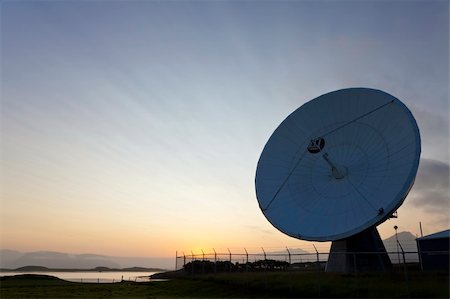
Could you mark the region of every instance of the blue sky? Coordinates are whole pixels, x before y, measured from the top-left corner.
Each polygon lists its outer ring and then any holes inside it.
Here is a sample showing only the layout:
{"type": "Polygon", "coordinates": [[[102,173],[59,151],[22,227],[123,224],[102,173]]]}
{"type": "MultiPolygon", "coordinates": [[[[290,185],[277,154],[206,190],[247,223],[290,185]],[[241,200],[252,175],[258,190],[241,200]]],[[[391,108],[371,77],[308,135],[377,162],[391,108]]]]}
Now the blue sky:
{"type": "MultiPolygon", "coordinates": [[[[448,1],[79,1],[5,1],[1,3],[2,165],[1,240],[3,248],[27,250],[46,249],[132,255],[164,255],[176,250],[218,246],[271,246],[305,244],[282,235],[269,224],[259,210],[254,191],[254,176],[259,155],[270,134],[285,117],[308,100],[333,90],[359,86],[381,89],[399,98],[411,109],[417,120],[422,134],[422,158],[426,159],[424,173],[440,175],[435,188],[419,182],[400,210],[399,228],[417,233],[419,219],[430,232],[448,227],[448,213],[449,13],[448,1]],[[432,193],[438,200],[433,211],[425,207],[432,193]]],[[[382,235],[391,236],[393,221],[379,227],[382,235]]]]}

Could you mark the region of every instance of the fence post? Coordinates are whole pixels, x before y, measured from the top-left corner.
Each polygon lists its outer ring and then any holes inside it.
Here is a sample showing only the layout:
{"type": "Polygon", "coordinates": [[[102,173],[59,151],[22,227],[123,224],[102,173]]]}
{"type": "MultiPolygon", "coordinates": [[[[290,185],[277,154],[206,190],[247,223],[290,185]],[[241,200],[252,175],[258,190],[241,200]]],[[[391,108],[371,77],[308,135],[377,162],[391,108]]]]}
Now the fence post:
{"type": "Polygon", "coordinates": [[[398,260],[398,264],[400,264],[400,258],[399,243],[397,232],[398,227],[396,224],[394,227],[396,239],[397,254],[398,260]]]}
{"type": "Polygon", "coordinates": [[[217,252],[216,254],[215,248],[213,248],[214,254],[214,273],[218,272],[217,271],[217,252]]]}
{"type": "Polygon", "coordinates": [[[202,264],[201,262],[202,266],[202,274],[204,274],[204,266],[205,262],[204,264],[205,259],[205,255],[203,249],[201,249],[202,255],[202,264]]]}
{"type": "Polygon", "coordinates": [[[357,274],[357,265],[356,252],[354,252],[352,253],[353,259],[353,265],[354,263],[353,268],[355,269],[353,269],[356,274],[357,274]]]}
{"type": "Polygon", "coordinates": [[[404,267],[404,273],[405,281],[407,288],[408,299],[409,298],[411,298],[410,291],[409,282],[407,272],[407,268],[406,264],[405,253],[400,243],[401,242],[397,242],[400,247],[401,251],[402,251],[402,255],[404,267]]]}
{"type": "Polygon", "coordinates": [[[420,242],[418,242],[416,241],[418,251],[417,253],[420,265],[421,272],[422,270],[423,272],[423,266],[422,257],[421,253],[420,242]]]}
{"type": "Polygon", "coordinates": [[[262,249],[264,256],[264,263],[265,271],[269,270],[267,268],[267,260],[266,253],[263,247],[260,248],[262,249]]]}
{"type": "Polygon", "coordinates": [[[244,248],[246,255],[246,261],[245,268],[247,272],[248,270],[248,253],[246,249],[247,248],[244,248]]]}
{"type": "Polygon", "coordinates": [[[318,268],[320,268],[319,251],[318,253],[318,251],[314,244],[313,245],[313,246],[316,252],[316,256],[318,268]]]}
{"type": "Polygon", "coordinates": [[[185,267],[186,263],[186,256],[184,252],[183,253],[183,269],[185,267]]]}
{"type": "Polygon", "coordinates": [[[289,265],[291,265],[291,254],[289,249],[287,248],[289,247],[286,247],[287,253],[288,251],[289,265]]]}
{"type": "Polygon", "coordinates": [[[178,254],[176,250],[175,264],[175,270],[179,269],[178,268],[178,254]]]}
{"type": "Polygon", "coordinates": [[[193,277],[194,274],[194,255],[192,251],[191,252],[191,273],[193,277]]]}
{"type": "Polygon", "coordinates": [[[320,266],[319,253],[317,249],[313,243],[313,246],[316,252],[317,264],[318,283],[318,298],[321,298],[321,292],[320,275],[320,266]]]}
{"type": "Polygon", "coordinates": [[[227,249],[229,253],[229,269],[230,273],[232,269],[231,270],[232,266],[231,268],[232,260],[232,255],[230,250],[229,249],[228,247],[227,249]]]}
{"type": "Polygon", "coordinates": [[[268,277],[267,260],[266,253],[263,247],[260,248],[262,249],[264,256],[264,277],[265,287],[263,288],[267,289],[268,287],[268,277]]]}
{"type": "Polygon", "coordinates": [[[289,270],[291,269],[289,269],[291,265],[291,254],[289,249],[286,245],[286,249],[288,253],[289,265],[286,269],[289,273],[289,292],[291,295],[293,291],[292,280],[292,271],[289,270]]]}
{"type": "MultiPolygon", "coordinates": [[[[353,252],[353,259],[354,269],[356,284],[356,297],[359,298],[359,285],[358,276],[357,263],[356,252],[353,252]]],[[[346,259],[347,261],[347,258],[346,259]]]]}

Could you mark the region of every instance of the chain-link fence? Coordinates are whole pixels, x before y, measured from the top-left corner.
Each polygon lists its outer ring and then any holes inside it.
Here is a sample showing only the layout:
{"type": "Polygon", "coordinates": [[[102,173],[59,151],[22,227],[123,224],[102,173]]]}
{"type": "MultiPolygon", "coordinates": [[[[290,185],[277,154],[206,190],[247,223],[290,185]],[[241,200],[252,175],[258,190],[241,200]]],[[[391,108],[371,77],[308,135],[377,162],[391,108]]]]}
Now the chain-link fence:
{"type": "MultiPolygon", "coordinates": [[[[226,262],[235,265],[239,268],[243,265],[249,265],[256,262],[269,260],[286,263],[292,268],[311,267],[311,263],[319,263],[324,265],[329,260],[329,244],[320,244],[314,244],[300,248],[287,247],[283,248],[276,248],[272,247],[268,248],[228,248],[214,249],[195,251],[183,251],[177,252],[176,261],[176,270],[183,268],[187,264],[194,261],[207,261],[215,263],[222,263],[226,262]]],[[[420,263],[417,246],[415,241],[407,241],[400,243],[392,242],[385,242],[387,253],[392,264],[413,263],[420,263]]],[[[355,255],[368,253],[360,253],[356,252],[355,255]]],[[[376,252],[371,254],[380,254],[376,252]]]]}
{"type": "Polygon", "coordinates": [[[277,295],[289,297],[299,295],[313,298],[330,297],[376,297],[383,296],[404,298],[427,297],[448,297],[448,270],[431,272],[424,271],[420,257],[426,255],[440,258],[448,263],[449,251],[420,252],[420,256],[418,251],[414,241],[394,244],[385,243],[386,252],[330,252],[330,247],[322,244],[315,244],[307,248],[233,248],[178,252],[176,258],[176,269],[184,269],[185,275],[200,279],[212,279],[230,286],[235,285],[249,292],[266,290],[277,295]],[[327,263],[337,256],[338,269],[344,269],[346,273],[334,273],[328,269],[327,263]]]}

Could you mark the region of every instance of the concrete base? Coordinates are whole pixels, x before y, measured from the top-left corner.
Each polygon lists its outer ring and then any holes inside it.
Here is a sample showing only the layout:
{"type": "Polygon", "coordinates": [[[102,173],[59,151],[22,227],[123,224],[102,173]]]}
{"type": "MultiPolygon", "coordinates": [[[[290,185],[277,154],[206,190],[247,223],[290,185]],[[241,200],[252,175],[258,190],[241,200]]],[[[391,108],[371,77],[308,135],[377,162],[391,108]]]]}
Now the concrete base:
{"type": "Polygon", "coordinates": [[[383,243],[376,228],[377,227],[371,227],[357,234],[344,239],[333,241],[332,244],[328,261],[326,265],[326,272],[343,272],[347,273],[356,272],[379,271],[387,271],[392,269],[392,265],[383,243]]]}

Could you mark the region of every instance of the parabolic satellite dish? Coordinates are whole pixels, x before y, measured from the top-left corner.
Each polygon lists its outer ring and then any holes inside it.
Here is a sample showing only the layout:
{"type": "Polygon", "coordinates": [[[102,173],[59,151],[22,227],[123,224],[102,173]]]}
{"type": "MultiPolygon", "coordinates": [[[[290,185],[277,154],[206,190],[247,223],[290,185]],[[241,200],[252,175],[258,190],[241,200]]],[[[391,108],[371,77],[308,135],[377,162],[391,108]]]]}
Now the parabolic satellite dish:
{"type": "Polygon", "coordinates": [[[389,218],[403,202],[413,184],[418,167],[421,149],[419,129],[411,112],[401,101],[391,95],[379,90],[364,88],[350,88],[327,93],[306,103],[289,115],[276,129],[265,146],[258,163],[255,180],[257,197],[261,210],[272,225],[287,235],[301,239],[315,241],[333,241],[347,238],[377,225],[389,218]]]}

